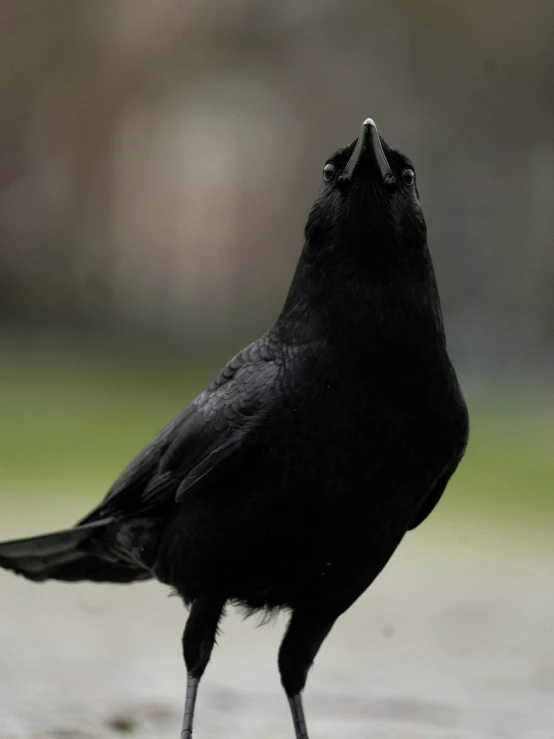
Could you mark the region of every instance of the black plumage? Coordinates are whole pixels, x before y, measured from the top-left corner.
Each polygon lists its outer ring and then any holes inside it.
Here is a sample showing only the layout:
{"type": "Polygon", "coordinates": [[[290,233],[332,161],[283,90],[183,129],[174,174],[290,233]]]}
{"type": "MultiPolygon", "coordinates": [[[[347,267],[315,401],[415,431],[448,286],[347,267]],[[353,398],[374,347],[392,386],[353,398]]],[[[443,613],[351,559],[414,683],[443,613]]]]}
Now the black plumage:
{"type": "Polygon", "coordinates": [[[300,695],[315,655],[337,618],[362,594],[386,564],[406,532],[420,524],[434,508],[465,451],[468,434],[468,413],[447,353],[440,305],[412,163],[380,138],[372,120],[366,120],[357,141],[332,156],[324,168],[324,180],[305,227],[305,243],[283,311],[272,329],[229,362],[216,379],[139,454],[115,483],[102,503],[72,530],[0,545],[0,565],[32,579],[85,580],[127,582],[154,577],[174,588],[191,608],[182,643],[189,678],[182,737],[190,737],[197,686],[209,659],[224,606],[230,601],[251,610],[287,608],[292,616],[279,653],[279,670],[291,707],[297,739],[307,739],[300,695]]]}

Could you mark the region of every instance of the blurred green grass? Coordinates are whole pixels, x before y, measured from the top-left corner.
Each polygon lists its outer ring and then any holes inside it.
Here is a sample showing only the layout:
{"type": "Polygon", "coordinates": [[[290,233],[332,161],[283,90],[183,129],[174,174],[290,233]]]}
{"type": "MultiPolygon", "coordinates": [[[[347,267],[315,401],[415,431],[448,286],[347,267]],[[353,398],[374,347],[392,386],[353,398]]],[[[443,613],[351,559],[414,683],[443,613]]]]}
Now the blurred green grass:
{"type": "MultiPolygon", "coordinates": [[[[11,350],[0,365],[0,501],[3,507],[43,497],[46,508],[48,500],[81,496],[84,505],[97,501],[131,458],[187,403],[216,375],[224,357],[207,357],[193,360],[184,356],[156,356],[156,361],[108,352],[43,346],[40,350],[11,350]]],[[[467,392],[472,425],[469,449],[440,506],[441,515],[489,515],[499,519],[521,517],[538,521],[548,520],[554,510],[552,483],[554,479],[554,406],[542,394],[521,389],[507,387],[467,392]]]]}

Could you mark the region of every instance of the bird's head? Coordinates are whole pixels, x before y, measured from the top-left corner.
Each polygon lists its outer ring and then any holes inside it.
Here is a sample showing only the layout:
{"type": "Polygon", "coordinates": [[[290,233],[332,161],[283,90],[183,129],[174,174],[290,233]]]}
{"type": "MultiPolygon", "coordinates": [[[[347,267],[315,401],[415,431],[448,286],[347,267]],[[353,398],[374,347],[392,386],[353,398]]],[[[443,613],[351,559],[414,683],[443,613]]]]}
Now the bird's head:
{"type": "Polygon", "coordinates": [[[430,341],[443,337],[440,303],[426,237],[426,226],[419,200],[414,167],[406,156],[388,146],[380,136],[373,120],[367,118],[356,141],[332,155],[323,166],[323,182],[306,224],[306,240],[282,315],[281,324],[293,328],[288,332],[292,336],[305,338],[313,333],[316,323],[324,331],[332,324],[354,336],[354,323],[367,336],[385,336],[394,341],[401,335],[405,341],[416,325],[420,337],[426,331],[430,341]]]}
{"type": "Polygon", "coordinates": [[[369,269],[387,266],[391,269],[415,250],[426,245],[426,227],[419,200],[414,167],[406,156],[388,146],[380,136],[373,120],[369,118],[364,121],[359,136],[351,145],[339,150],[328,159],[323,168],[323,179],[319,193],[310,213],[306,228],[307,243],[315,250],[339,251],[343,259],[347,253],[367,264],[369,269]]]}

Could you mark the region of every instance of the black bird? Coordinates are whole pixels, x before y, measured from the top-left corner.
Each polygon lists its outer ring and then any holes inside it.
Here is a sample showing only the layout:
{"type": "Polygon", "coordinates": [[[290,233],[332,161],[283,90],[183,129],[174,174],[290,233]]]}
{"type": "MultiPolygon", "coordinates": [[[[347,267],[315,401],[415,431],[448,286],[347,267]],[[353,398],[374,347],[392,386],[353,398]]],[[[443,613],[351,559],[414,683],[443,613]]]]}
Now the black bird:
{"type": "Polygon", "coordinates": [[[382,570],[407,531],[419,525],[435,507],[464,453],[468,436],[468,413],[447,352],[440,305],[412,163],[384,142],[371,118],[364,121],[358,140],[334,154],[324,166],[322,185],[306,224],[304,245],[285,305],[274,327],[228,362],[216,379],[132,461],[97,508],[71,530],[0,545],[0,565],[33,580],[130,582],[154,577],[175,589],[191,609],[182,640],[188,679],[182,739],[190,739],[197,690],[211,653],[226,603],[238,604],[250,611],[284,609],[292,614],[277,657],[281,680],[290,704],[297,739],[308,738],[301,697],[310,666],[337,618],[351,606],[382,570]]]}

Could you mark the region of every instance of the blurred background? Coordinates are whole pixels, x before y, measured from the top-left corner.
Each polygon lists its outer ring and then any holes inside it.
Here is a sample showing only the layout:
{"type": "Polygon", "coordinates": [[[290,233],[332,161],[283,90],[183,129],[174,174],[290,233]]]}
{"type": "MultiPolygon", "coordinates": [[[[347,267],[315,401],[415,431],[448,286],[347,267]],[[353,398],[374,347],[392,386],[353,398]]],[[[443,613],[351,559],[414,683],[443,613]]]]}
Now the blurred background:
{"type": "MultiPolygon", "coordinates": [[[[87,1],[7,0],[0,7],[0,537],[6,538],[70,524],[98,499],[129,459],[217,373],[222,362],[268,327],[278,314],[302,245],[304,221],[318,189],[326,157],[355,138],[365,117],[373,116],[386,140],[410,156],[416,167],[452,354],[470,409],[472,428],[469,452],[432,519],[408,537],[384,575],[337,627],[308,688],[314,736],[439,737],[552,737],[554,676],[553,514],[554,444],[554,247],[554,4],[547,0],[450,0],[281,0],[91,0],[87,1]]],[[[175,735],[183,689],[179,642],[184,614],[155,584],[126,589],[30,585],[0,571],[3,607],[0,617],[0,737],[101,735],[126,731],[175,735]]],[[[261,632],[231,617],[228,638],[207,675],[203,708],[196,725],[214,735],[291,735],[274,663],[281,628],[261,632]]]]}

